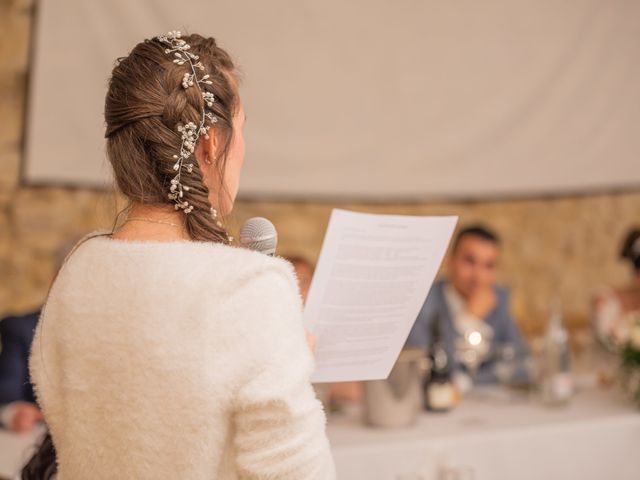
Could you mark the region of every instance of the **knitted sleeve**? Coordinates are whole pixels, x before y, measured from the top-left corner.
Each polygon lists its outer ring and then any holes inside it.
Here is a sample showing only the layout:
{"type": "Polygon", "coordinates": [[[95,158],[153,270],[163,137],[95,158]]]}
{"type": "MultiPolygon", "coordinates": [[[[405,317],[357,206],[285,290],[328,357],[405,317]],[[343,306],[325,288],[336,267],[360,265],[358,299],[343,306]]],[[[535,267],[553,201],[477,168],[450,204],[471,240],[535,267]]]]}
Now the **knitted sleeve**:
{"type": "Polygon", "coordinates": [[[255,329],[250,333],[256,343],[248,342],[248,348],[256,347],[252,353],[252,368],[248,379],[240,388],[236,397],[234,414],[236,458],[238,471],[242,479],[269,479],[322,480],[335,478],[334,466],[325,429],[326,420],[321,404],[316,398],[309,381],[313,366],[313,357],[306,343],[301,315],[301,303],[294,282],[280,271],[270,270],[251,280],[252,286],[247,293],[245,300],[251,304],[258,316],[255,329]]]}

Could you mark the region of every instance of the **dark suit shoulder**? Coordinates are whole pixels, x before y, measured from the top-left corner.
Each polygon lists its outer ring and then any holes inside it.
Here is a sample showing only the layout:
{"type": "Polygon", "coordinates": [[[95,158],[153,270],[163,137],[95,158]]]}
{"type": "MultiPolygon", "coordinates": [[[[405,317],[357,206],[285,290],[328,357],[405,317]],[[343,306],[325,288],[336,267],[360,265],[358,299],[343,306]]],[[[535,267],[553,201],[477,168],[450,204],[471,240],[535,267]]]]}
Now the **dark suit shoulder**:
{"type": "Polygon", "coordinates": [[[29,344],[33,335],[33,332],[36,326],[40,315],[40,310],[23,315],[17,316],[10,316],[5,318],[0,321],[0,333],[3,335],[10,335],[16,337],[24,338],[28,339],[29,344]]]}

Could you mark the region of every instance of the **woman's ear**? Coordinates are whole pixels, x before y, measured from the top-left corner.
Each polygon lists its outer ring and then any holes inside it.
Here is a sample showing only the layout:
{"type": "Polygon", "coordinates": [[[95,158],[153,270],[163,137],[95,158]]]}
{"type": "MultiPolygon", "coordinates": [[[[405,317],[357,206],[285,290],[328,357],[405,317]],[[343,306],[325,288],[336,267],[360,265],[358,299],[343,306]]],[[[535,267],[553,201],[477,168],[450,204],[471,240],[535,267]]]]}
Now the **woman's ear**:
{"type": "Polygon", "coordinates": [[[200,137],[195,156],[201,171],[204,176],[214,162],[217,158],[217,151],[218,143],[217,136],[213,128],[210,128],[206,134],[200,137]]]}

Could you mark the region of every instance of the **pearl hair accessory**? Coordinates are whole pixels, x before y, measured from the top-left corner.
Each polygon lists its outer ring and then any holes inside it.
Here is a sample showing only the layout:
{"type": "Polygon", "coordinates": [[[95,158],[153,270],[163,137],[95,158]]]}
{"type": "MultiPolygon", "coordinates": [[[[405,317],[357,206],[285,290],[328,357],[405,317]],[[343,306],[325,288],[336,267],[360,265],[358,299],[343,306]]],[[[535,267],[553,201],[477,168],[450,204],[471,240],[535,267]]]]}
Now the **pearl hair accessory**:
{"type": "Polygon", "coordinates": [[[208,136],[209,125],[217,122],[217,117],[207,109],[212,107],[215,99],[213,94],[204,90],[201,85],[212,85],[209,74],[204,73],[205,68],[198,56],[188,51],[191,47],[182,39],[180,31],[171,31],[155,38],[166,45],[165,53],[174,55],[174,64],[183,65],[187,64],[190,70],[184,74],[182,81],[182,88],[187,89],[193,87],[197,88],[201,93],[204,103],[199,124],[197,125],[193,122],[188,122],[183,125],[178,125],[177,130],[182,136],[182,143],[179,154],[173,156],[175,163],[172,168],[177,174],[172,178],[168,198],[175,202],[175,210],[182,209],[185,214],[189,214],[195,208],[184,198],[185,192],[189,192],[189,187],[180,183],[183,170],[190,174],[193,170],[193,163],[188,161],[194,151],[200,135],[208,136]],[[205,124],[208,120],[209,124],[205,124]]]}

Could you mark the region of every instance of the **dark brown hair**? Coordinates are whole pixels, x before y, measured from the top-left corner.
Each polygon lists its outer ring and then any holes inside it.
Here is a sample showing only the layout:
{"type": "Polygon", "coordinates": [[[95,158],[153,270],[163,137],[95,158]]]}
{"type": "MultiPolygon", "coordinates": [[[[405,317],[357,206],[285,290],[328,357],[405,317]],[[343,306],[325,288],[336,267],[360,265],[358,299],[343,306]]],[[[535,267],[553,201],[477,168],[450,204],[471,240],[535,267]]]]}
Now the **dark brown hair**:
{"type": "Polygon", "coordinates": [[[636,242],[640,241],[640,228],[633,228],[629,230],[626,236],[620,253],[620,257],[627,260],[631,262],[634,268],[638,272],[640,272],[640,252],[638,251],[638,247],[635,247],[636,242]]]}
{"type": "Polygon", "coordinates": [[[500,241],[499,236],[483,225],[478,224],[464,227],[458,232],[454,239],[452,247],[452,252],[456,251],[462,239],[466,237],[475,237],[494,244],[499,247],[500,241]]]}
{"type": "MultiPolygon", "coordinates": [[[[168,197],[171,178],[175,175],[173,155],[179,154],[182,141],[178,126],[191,122],[199,125],[204,105],[200,90],[196,88],[183,88],[181,80],[189,67],[173,63],[174,57],[165,52],[166,46],[156,39],[144,41],[135,46],[128,56],[118,59],[111,76],[105,102],[107,153],[119,190],[133,203],[174,205],[168,197]]],[[[200,88],[213,94],[216,100],[209,109],[218,118],[211,131],[217,135],[221,146],[216,158],[220,184],[216,195],[219,200],[228,194],[224,189],[224,169],[233,136],[233,117],[239,106],[235,67],[229,55],[217,45],[213,38],[192,34],[181,37],[191,46],[190,52],[199,56],[212,83],[208,85],[201,84],[200,88]]],[[[204,183],[198,164],[194,159],[193,171],[183,176],[180,183],[189,187],[187,200],[195,209],[184,217],[188,233],[193,240],[227,242],[227,233],[223,227],[218,226],[211,214],[211,207],[208,188],[204,183]]]]}
{"type": "Polygon", "coordinates": [[[23,468],[20,475],[21,480],[48,480],[54,477],[57,472],[56,453],[50,433],[47,431],[38,449],[23,468]]]}

